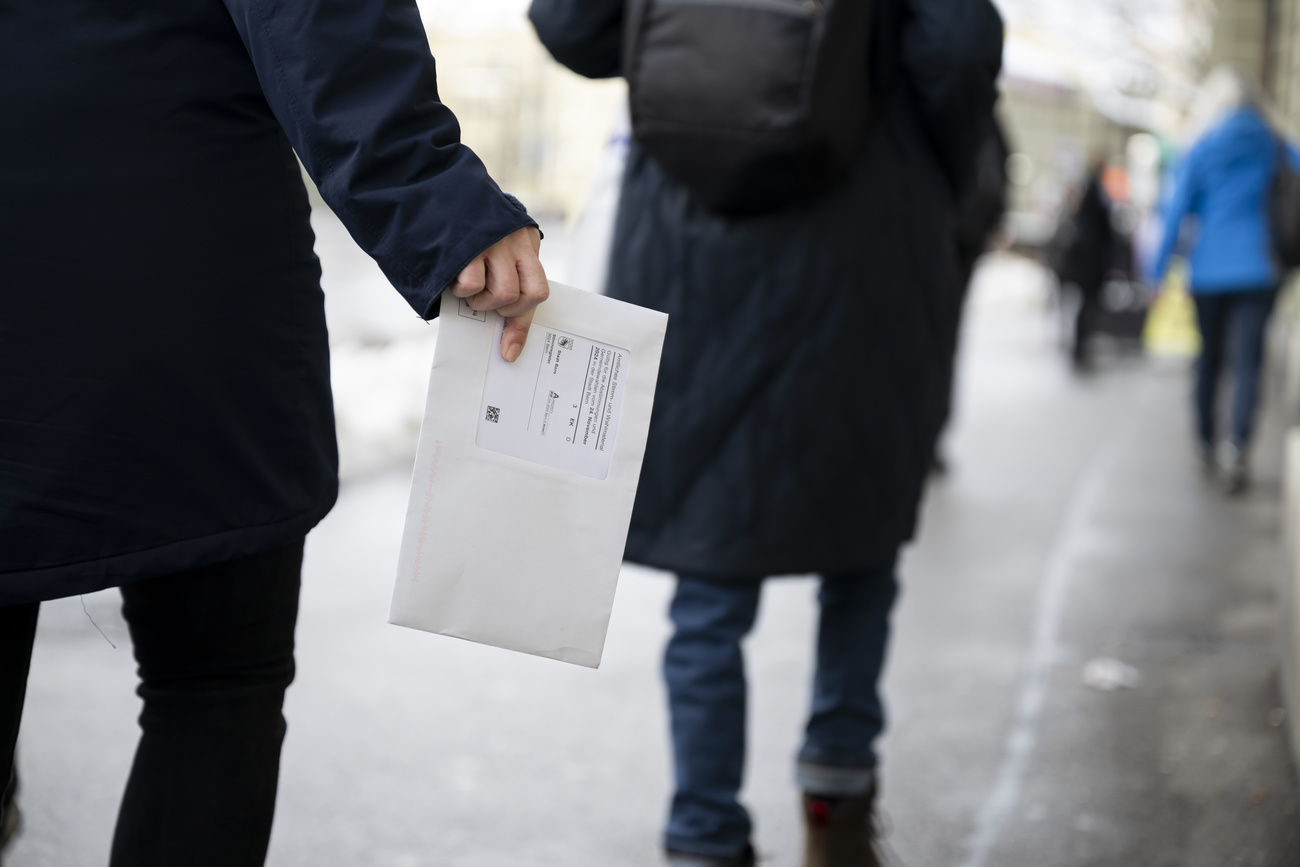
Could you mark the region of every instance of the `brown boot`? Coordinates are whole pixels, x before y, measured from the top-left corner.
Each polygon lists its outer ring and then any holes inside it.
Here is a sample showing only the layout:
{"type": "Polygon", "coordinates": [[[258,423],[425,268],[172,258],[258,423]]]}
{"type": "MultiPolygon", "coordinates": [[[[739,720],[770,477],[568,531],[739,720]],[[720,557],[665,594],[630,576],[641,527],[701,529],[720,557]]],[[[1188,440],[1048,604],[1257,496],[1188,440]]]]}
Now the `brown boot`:
{"type": "Polygon", "coordinates": [[[866,794],[858,796],[831,798],[803,794],[803,807],[805,826],[805,852],[804,867],[883,867],[884,862],[878,851],[873,813],[875,796],[874,789],[866,794]]]}

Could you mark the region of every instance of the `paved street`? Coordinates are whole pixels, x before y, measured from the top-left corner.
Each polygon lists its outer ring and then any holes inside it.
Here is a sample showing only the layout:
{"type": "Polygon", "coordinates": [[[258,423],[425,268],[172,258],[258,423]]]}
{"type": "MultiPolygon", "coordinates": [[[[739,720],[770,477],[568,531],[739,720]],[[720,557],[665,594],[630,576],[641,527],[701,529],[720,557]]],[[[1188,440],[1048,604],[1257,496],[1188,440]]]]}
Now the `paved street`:
{"type": "MultiPolygon", "coordinates": [[[[914,867],[1214,867],[1300,864],[1297,792],[1279,709],[1275,589],[1280,574],[1278,428],[1266,427],[1254,492],[1229,502],[1200,478],[1188,440],[1185,365],[1105,352],[1092,376],[1075,379],[1061,361],[1041,288],[1028,268],[1005,260],[984,270],[971,300],[956,426],[946,447],[954,470],[931,488],[919,542],[908,550],[886,689],[893,720],[883,748],[884,808],[900,863],[914,867]],[[1084,669],[1101,656],[1136,668],[1136,687],[1105,693],[1084,684],[1084,669]]],[[[598,867],[654,865],[669,782],[662,689],[657,677],[671,583],[665,575],[631,567],[624,569],[602,669],[592,671],[385,625],[407,487],[404,469],[350,479],[335,511],[309,538],[299,633],[299,676],[288,698],[289,734],[270,862],[275,867],[598,867]]],[[[6,867],[81,867],[105,863],[115,809],[135,740],[133,663],[114,592],[44,606],[20,751],[26,829],[6,867]]],[[[801,578],[771,582],[750,651],[752,735],[748,790],[764,864],[797,866],[800,841],[791,766],[808,689],[814,582],[801,578]]]]}

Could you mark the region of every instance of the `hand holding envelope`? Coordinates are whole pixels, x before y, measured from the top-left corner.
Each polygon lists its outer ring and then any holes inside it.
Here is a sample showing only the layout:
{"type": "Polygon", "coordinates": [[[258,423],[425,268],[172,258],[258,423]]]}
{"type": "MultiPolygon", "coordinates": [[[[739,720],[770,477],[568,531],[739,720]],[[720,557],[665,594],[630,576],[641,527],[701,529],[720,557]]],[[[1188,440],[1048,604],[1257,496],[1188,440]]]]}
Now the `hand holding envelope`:
{"type": "Polygon", "coordinates": [[[548,298],[549,286],[538,256],[541,239],[539,230],[530,226],[516,231],[480,254],[463,269],[449,290],[452,296],[465,300],[475,310],[495,310],[507,320],[500,353],[507,362],[515,361],[524,347],[536,306],[548,298]]]}
{"type": "Polygon", "coordinates": [[[502,344],[508,321],[463,299],[444,300],[389,622],[591,667],[599,666],[644,452],[667,317],[662,314],[551,282],[549,299],[537,307],[529,339],[513,364],[504,360],[502,344]]]}

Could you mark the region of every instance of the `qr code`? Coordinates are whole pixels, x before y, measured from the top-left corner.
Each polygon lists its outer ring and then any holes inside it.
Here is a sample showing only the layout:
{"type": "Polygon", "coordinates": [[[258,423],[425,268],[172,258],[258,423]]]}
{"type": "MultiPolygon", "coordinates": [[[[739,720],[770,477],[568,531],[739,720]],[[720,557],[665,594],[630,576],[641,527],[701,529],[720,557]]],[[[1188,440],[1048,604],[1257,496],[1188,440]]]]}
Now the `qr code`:
{"type": "Polygon", "coordinates": [[[487,406],[486,421],[494,423],[499,423],[500,409],[493,406],[487,406]]]}

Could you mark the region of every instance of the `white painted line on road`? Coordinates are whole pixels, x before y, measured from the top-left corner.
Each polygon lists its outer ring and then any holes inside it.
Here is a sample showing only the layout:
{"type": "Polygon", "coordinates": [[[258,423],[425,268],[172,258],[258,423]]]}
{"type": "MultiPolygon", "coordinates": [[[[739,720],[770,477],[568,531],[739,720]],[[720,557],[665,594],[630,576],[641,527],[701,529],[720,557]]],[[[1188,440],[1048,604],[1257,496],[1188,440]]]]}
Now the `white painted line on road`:
{"type": "Polygon", "coordinates": [[[1107,478],[1133,426],[1131,421],[1119,425],[1110,433],[1085,470],[1072,495],[1064,518],[1050,551],[1034,614],[1032,643],[1002,761],[993,787],[979,814],[973,831],[967,843],[967,857],[960,867],[985,867],[1007,821],[1019,803],[1025,775],[1038,738],[1039,728],[1050,684],[1051,669],[1059,654],[1058,636],[1072,577],[1072,563],[1080,549],[1088,518],[1097,506],[1107,478]]]}

